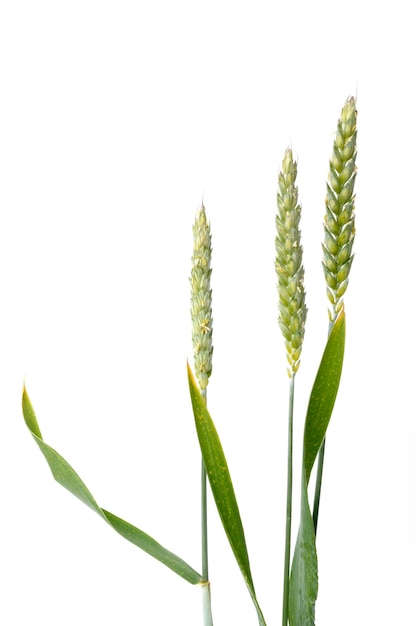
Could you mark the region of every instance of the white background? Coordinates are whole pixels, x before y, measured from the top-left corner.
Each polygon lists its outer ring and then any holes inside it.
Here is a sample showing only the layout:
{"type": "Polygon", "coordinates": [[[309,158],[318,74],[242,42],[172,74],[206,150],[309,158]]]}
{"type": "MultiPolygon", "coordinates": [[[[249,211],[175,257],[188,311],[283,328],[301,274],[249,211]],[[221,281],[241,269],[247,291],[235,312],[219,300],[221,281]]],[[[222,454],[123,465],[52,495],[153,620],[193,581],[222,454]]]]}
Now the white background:
{"type": "MultiPolygon", "coordinates": [[[[258,597],[269,625],[280,624],[284,522],[287,391],[285,352],[278,328],[274,264],[274,219],[278,169],[289,143],[298,159],[308,317],[301,369],[297,377],[295,515],[296,528],[302,420],[327,331],[326,298],[321,266],[322,225],[328,161],[339,113],[348,95],[358,95],[359,127],[355,258],[346,299],[347,347],[340,393],[329,430],[318,542],[320,585],[316,614],[318,625],[413,624],[415,540],[415,251],[415,41],[412,3],[243,1],[27,2],[7,1],[0,5],[0,413],[1,434],[0,573],[1,583],[0,622],[5,625],[202,624],[199,591],[127,542],[55,482],[23,422],[19,400],[25,379],[45,440],[68,459],[102,506],[143,529],[199,570],[199,455],[186,381],[186,359],[190,358],[189,281],[193,219],[203,197],[212,226],[213,246],[214,368],[209,387],[209,405],[224,445],[241,510],[258,597]]],[[[211,575],[215,626],[256,624],[255,612],[214,510],[210,507],[211,575]]]]}

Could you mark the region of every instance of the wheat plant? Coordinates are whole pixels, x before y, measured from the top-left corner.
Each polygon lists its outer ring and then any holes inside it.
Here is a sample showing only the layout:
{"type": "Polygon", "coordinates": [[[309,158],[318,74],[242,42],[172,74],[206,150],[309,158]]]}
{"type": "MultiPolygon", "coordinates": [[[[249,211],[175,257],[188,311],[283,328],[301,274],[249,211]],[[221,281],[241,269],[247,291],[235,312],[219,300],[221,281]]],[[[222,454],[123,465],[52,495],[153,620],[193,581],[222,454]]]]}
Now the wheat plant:
{"type": "MultiPolygon", "coordinates": [[[[331,155],[325,207],[323,251],[323,269],[329,305],[329,323],[328,336],[310,394],[301,443],[293,441],[295,382],[299,369],[307,317],[300,225],[301,215],[297,184],[297,164],[289,147],[284,154],[278,179],[275,244],[275,264],[278,300],[278,322],[285,344],[289,381],[286,516],[283,568],[282,626],[314,626],[318,586],[318,566],[316,537],[323,468],[326,432],[333,410],[341,378],[345,343],[345,311],[344,300],[353,259],[353,246],[355,235],[355,203],[354,188],[356,173],[357,112],[355,98],[349,97],[342,109],[338,123],[331,155]],[[299,489],[301,504],[296,543],[292,554],[293,444],[302,446],[301,479],[299,489]],[[313,512],[309,500],[308,484],[319,454],[313,512]]],[[[225,453],[207,405],[207,388],[212,370],[213,334],[211,275],[211,231],[204,204],[197,212],[193,229],[194,242],[190,277],[191,297],[191,318],[194,374],[189,363],[187,369],[190,397],[201,456],[201,573],[136,526],[100,507],[86,485],[66,460],[43,440],[39,425],[27,392],[23,390],[22,407],[26,425],[49,465],[55,479],[95,512],[124,538],[149,554],[188,582],[202,588],[203,626],[213,626],[208,559],[207,487],[208,481],[226,535],[254,605],[253,619],[261,626],[266,626],[266,620],[257,597],[243,525],[225,453]]]]}
{"type": "Polygon", "coordinates": [[[293,473],[293,422],[295,387],[295,376],[300,364],[300,358],[303,342],[307,312],[305,301],[303,255],[300,229],[301,207],[298,201],[298,189],[296,185],[297,165],[293,158],[291,149],[287,149],[284,156],[278,182],[276,225],[276,236],[275,240],[276,256],[275,265],[277,277],[279,305],[279,324],[285,342],[288,365],[288,374],[290,379],[289,396],[287,464],[286,532],[285,538],[284,575],[282,611],[282,623],[287,625],[288,615],[292,507],[293,473]]]}
{"type": "MultiPolygon", "coordinates": [[[[354,256],[352,252],[355,235],[355,201],[354,188],[356,175],[357,139],[357,110],[354,98],[348,98],[342,110],[338,124],[329,165],[329,175],[327,185],[327,194],[325,202],[326,210],[324,221],[323,261],[322,262],[329,305],[329,323],[328,334],[330,334],[334,323],[343,308],[343,299],[348,286],[349,275],[354,256]]],[[[319,452],[313,511],[314,526],[317,531],[326,440],[324,439],[319,452]]]]}
{"type": "MultiPolygon", "coordinates": [[[[194,246],[190,279],[191,291],[191,306],[192,338],[194,357],[194,368],[202,397],[207,404],[207,388],[212,369],[212,356],[213,352],[212,341],[213,326],[212,311],[212,291],[210,286],[211,270],[211,258],[212,250],[210,226],[207,219],[203,203],[196,216],[193,228],[194,246]]],[[[204,626],[212,626],[212,618],[209,579],[207,496],[207,481],[205,463],[202,457],[201,462],[201,534],[202,574],[203,612],[204,626]]]]}

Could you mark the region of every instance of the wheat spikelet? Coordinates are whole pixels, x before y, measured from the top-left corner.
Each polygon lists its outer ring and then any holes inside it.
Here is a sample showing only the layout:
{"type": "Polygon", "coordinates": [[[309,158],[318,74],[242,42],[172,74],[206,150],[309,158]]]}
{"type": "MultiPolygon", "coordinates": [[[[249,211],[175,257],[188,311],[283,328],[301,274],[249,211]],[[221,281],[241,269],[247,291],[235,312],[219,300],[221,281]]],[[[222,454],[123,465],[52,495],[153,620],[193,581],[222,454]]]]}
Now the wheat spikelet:
{"type": "Polygon", "coordinates": [[[201,391],[205,392],[212,369],[212,355],[213,351],[212,340],[212,292],[210,287],[211,267],[211,255],[212,251],[210,227],[206,217],[205,208],[203,203],[197,213],[193,227],[194,245],[192,260],[192,267],[190,279],[191,289],[191,302],[192,336],[194,355],[195,373],[199,383],[201,391]]]}
{"type": "Polygon", "coordinates": [[[300,241],[300,231],[299,226],[301,214],[301,207],[298,201],[298,190],[295,183],[297,174],[297,165],[293,158],[291,149],[287,149],[284,156],[281,170],[279,174],[279,190],[277,196],[277,212],[275,221],[277,234],[275,240],[276,256],[275,265],[278,283],[279,307],[279,325],[284,338],[289,366],[288,373],[291,378],[299,368],[307,311],[305,302],[304,279],[304,270],[302,262],[302,247],[300,241]]]}
{"type": "Polygon", "coordinates": [[[327,288],[327,295],[331,305],[329,312],[330,321],[334,322],[343,305],[343,297],[347,289],[350,271],[353,259],[352,249],[355,235],[355,204],[354,187],[356,175],[356,162],[357,114],[355,98],[349,97],[342,110],[337,129],[330,164],[329,178],[327,183],[326,210],[324,221],[323,267],[327,288]]]}

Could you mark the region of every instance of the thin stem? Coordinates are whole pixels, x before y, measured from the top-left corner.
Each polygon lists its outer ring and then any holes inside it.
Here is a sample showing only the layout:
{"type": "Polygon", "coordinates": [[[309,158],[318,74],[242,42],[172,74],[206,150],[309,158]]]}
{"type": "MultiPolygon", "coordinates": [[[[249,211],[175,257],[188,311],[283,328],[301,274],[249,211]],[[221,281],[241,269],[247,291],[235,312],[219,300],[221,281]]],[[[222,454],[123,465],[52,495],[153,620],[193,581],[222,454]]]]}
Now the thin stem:
{"type": "Polygon", "coordinates": [[[208,566],[208,534],[207,511],[207,478],[205,465],[203,459],[201,459],[201,537],[202,559],[202,575],[205,581],[209,581],[208,566]]]}
{"type": "MultiPolygon", "coordinates": [[[[203,459],[201,459],[201,539],[202,561],[202,574],[204,581],[201,588],[202,590],[202,597],[203,619],[204,626],[213,626],[211,606],[211,602],[208,567],[208,532],[207,509],[207,478],[205,465],[203,459]]],[[[207,401],[207,396],[206,389],[201,390],[201,393],[206,405],[207,401]]]]}
{"type": "Polygon", "coordinates": [[[287,463],[287,487],[286,510],[285,552],[284,563],[283,605],[282,620],[282,626],[287,626],[288,622],[289,579],[290,573],[291,530],[292,506],[292,493],[293,471],[293,417],[294,397],[295,375],[294,373],[290,380],[288,421],[288,440],[287,463]]]}
{"type": "Polygon", "coordinates": [[[325,447],[326,437],[322,443],[319,451],[317,471],[316,478],[314,499],[313,514],[313,520],[315,532],[315,536],[317,534],[317,530],[319,511],[320,500],[322,485],[322,480],[324,461],[325,451],[325,447]]]}

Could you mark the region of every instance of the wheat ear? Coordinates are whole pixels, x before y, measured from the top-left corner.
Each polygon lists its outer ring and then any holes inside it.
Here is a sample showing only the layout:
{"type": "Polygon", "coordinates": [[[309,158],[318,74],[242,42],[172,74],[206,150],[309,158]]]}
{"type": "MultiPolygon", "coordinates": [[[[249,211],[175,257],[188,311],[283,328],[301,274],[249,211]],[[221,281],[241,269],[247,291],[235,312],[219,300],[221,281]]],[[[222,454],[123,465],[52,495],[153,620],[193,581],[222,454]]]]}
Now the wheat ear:
{"type": "Polygon", "coordinates": [[[277,195],[276,234],[275,244],[276,252],[275,266],[277,275],[279,303],[279,325],[284,338],[289,366],[288,373],[291,378],[299,368],[307,312],[305,301],[304,280],[304,270],[302,262],[303,253],[300,238],[301,233],[299,228],[301,213],[301,206],[298,202],[298,190],[296,185],[297,165],[293,158],[292,151],[288,148],[285,153],[279,175],[279,190],[277,195]]]}
{"type": "Polygon", "coordinates": [[[354,256],[352,250],[355,234],[355,201],[354,188],[356,176],[356,162],[357,116],[356,103],[354,97],[349,97],[342,110],[338,124],[330,162],[329,178],[327,183],[326,210],[324,221],[323,267],[327,288],[327,294],[330,304],[329,317],[332,324],[342,307],[343,298],[348,286],[349,275],[354,256]]]}

